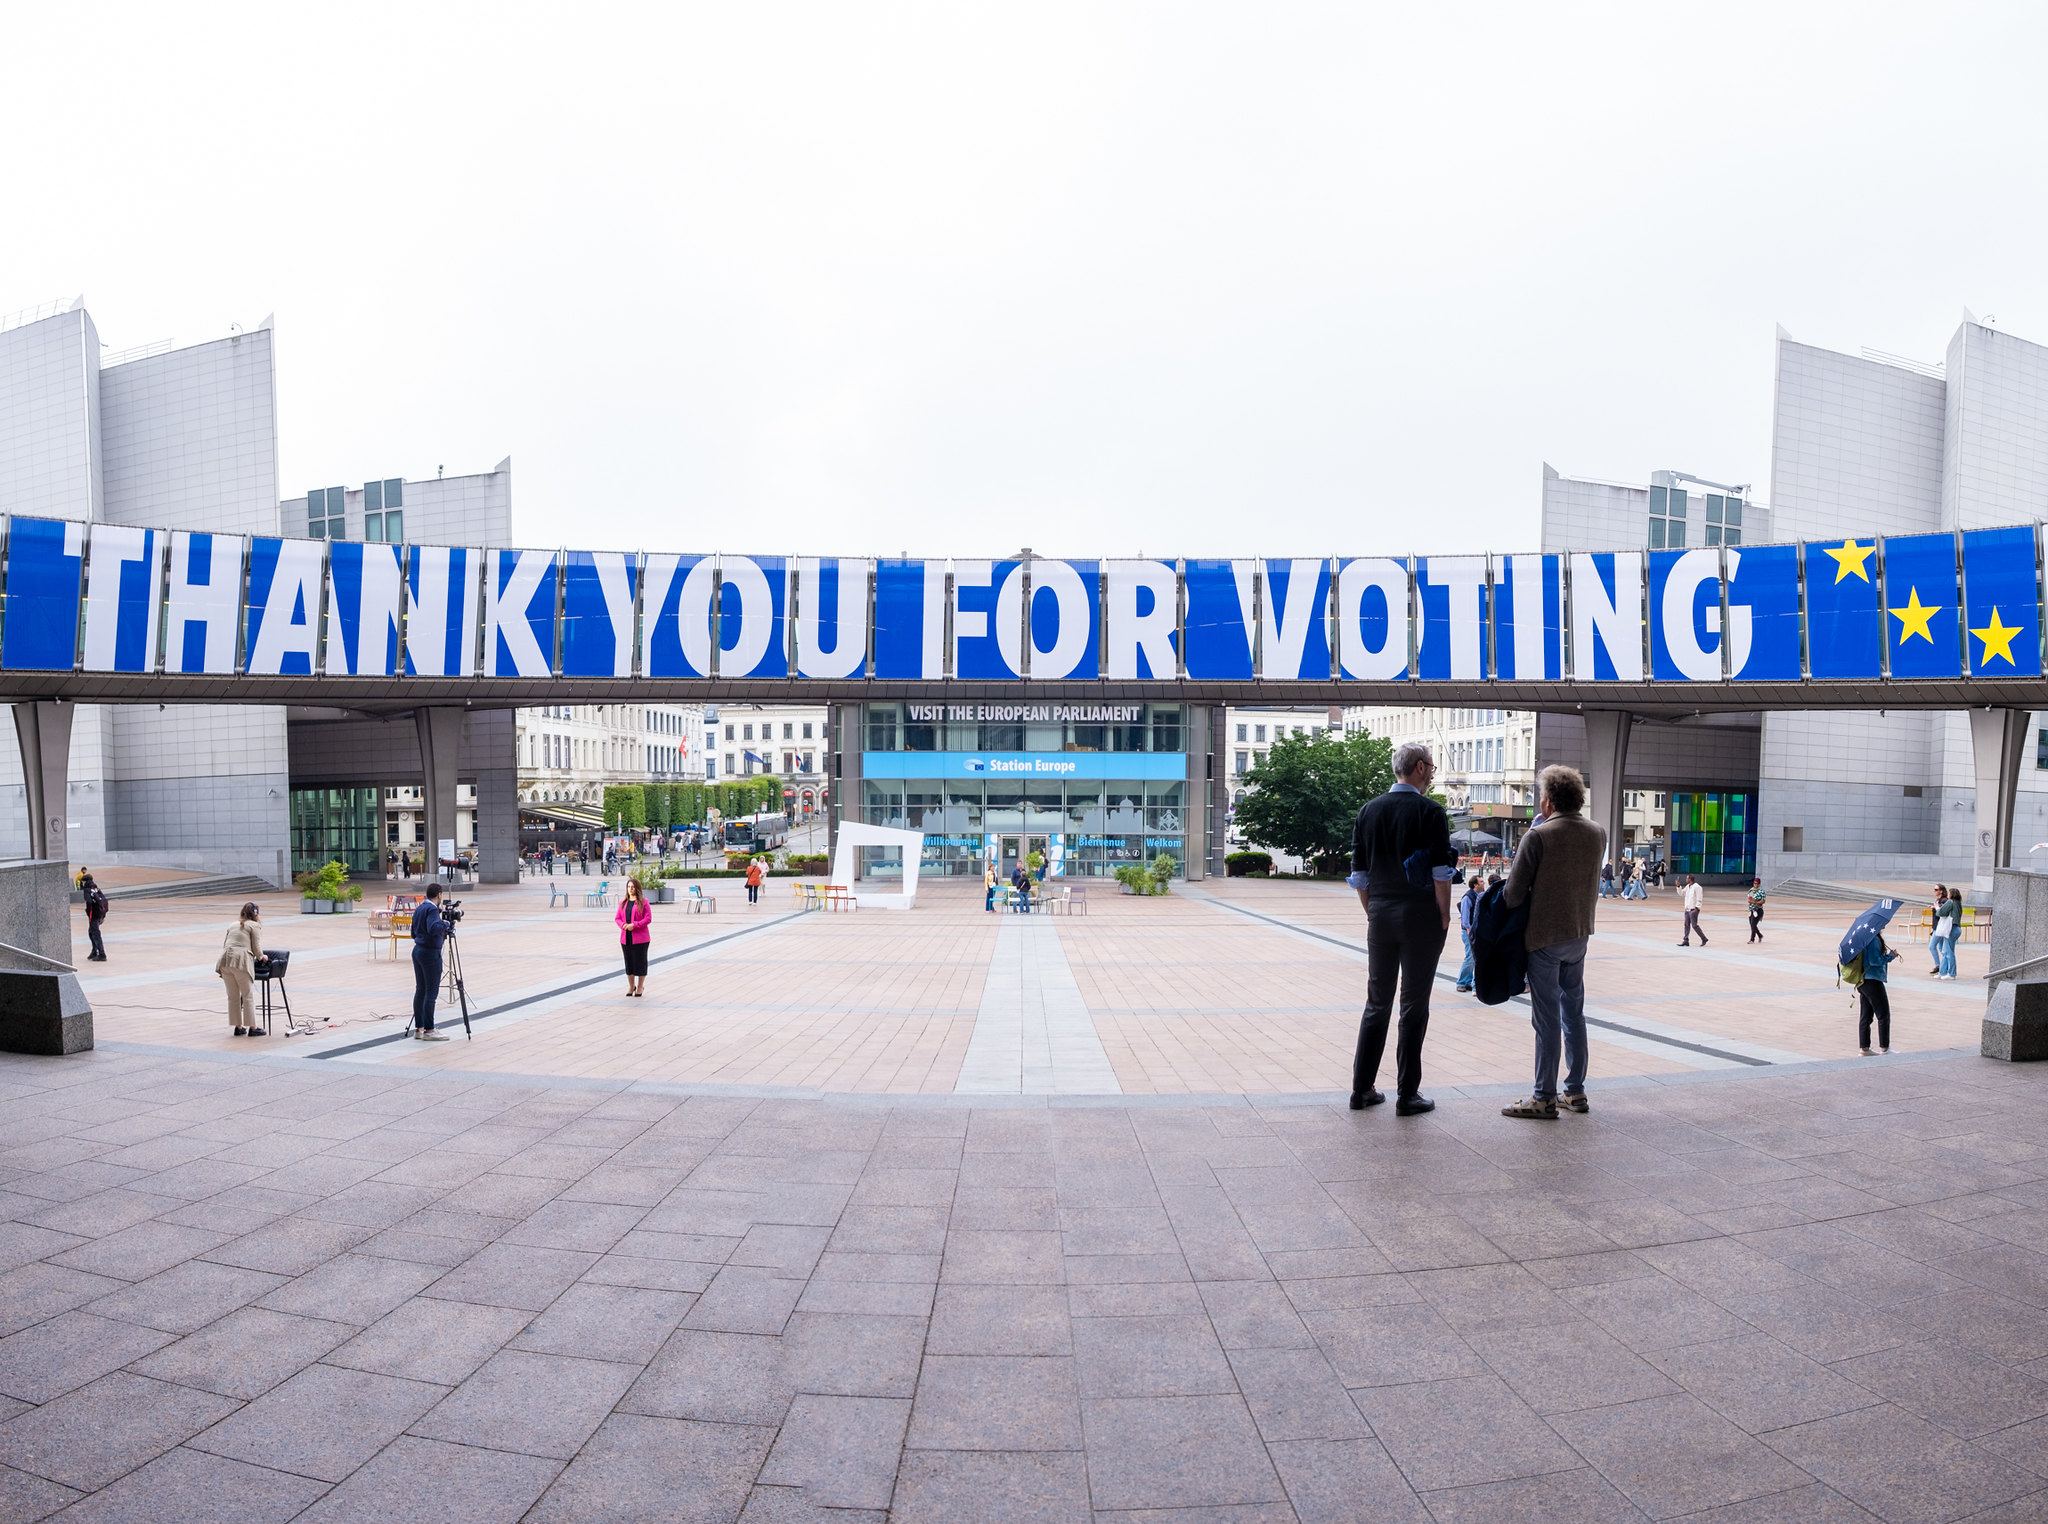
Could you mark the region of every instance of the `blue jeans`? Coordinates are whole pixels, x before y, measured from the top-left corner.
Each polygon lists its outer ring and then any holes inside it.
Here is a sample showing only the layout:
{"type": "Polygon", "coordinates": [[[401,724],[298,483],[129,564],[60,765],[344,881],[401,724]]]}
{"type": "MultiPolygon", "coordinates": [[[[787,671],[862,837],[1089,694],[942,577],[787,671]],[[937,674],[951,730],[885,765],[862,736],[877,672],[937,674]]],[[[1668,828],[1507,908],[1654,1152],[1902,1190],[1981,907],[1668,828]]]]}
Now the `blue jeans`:
{"type": "Polygon", "coordinates": [[[1945,937],[1938,940],[1936,944],[1938,970],[1942,975],[1953,977],[1956,972],[1955,951],[1956,939],[1952,937],[1945,937]]]}
{"type": "Polygon", "coordinates": [[[1468,930],[1461,931],[1464,947],[1464,956],[1457,979],[1457,986],[1462,989],[1469,989],[1474,983],[1475,972],[1472,933],[1468,930]]]}
{"type": "Polygon", "coordinates": [[[1540,1099],[1555,1099],[1561,1044],[1568,1064],[1564,1090],[1570,1094],[1582,1093],[1588,1065],[1588,1050],[1584,1011],[1583,967],[1588,938],[1580,938],[1529,952],[1527,974],[1536,1044],[1534,1095],[1540,1099]]]}

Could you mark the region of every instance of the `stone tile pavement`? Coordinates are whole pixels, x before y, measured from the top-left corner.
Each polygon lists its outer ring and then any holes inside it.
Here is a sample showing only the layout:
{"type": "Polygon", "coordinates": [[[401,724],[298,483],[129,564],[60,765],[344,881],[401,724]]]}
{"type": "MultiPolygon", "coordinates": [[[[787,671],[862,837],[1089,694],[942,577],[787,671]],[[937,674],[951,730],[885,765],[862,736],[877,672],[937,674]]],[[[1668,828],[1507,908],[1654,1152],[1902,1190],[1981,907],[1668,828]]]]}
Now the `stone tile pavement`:
{"type": "Polygon", "coordinates": [[[1299,1098],[747,1097],[614,1079],[545,1080],[290,1058],[251,1048],[0,1060],[0,1519],[957,1521],[1698,1520],[2039,1520],[2048,1513],[2048,1075],[1965,1056],[1703,1074],[1595,1087],[1590,1116],[1511,1124],[1486,1100],[1451,1096],[1423,1119],[1299,1098]]]}

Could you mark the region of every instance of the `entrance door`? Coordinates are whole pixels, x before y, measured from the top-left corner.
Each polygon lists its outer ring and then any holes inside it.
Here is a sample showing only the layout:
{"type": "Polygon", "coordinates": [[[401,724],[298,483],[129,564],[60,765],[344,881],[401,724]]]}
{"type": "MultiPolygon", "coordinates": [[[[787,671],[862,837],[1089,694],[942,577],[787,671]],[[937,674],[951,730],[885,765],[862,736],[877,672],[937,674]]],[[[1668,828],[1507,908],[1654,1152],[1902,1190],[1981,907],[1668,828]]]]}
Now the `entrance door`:
{"type": "MultiPolygon", "coordinates": [[[[1027,853],[1038,853],[1045,870],[1049,872],[1050,866],[1049,839],[1046,835],[1032,835],[1027,838],[1027,853]]],[[[1034,870],[1032,876],[1036,879],[1038,870],[1034,870]]]]}
{"type": "Polygon", "coordinates": [[[1008,882],[1020,860],[1024,838],[1014,835],[1001,836],[1001,861],[999,867],[999,874],[1003,882],[1008,882]]]}

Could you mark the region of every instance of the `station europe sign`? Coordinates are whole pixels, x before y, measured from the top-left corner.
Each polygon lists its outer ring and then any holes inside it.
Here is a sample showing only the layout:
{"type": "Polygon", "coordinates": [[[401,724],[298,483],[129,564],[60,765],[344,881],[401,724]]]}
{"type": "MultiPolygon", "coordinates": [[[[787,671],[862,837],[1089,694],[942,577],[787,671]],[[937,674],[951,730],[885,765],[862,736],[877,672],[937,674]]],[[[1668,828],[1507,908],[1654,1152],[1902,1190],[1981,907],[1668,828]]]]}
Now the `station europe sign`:
{"type": "MultiPolygon", "coordinates": [[[[14,516],[6,521],[0,609],[0,669],[340,676],[955,680],[1245,680],[1690,682],[2039,676],[2043,671],[2038,526],[1796,544],[1591,553],[1214,560],[881,560],[500,549],[254,538],[14,516]]],[[[929,705],[930,718],[1106,722],[1133,717],[1123,705],[929,705]]]]}

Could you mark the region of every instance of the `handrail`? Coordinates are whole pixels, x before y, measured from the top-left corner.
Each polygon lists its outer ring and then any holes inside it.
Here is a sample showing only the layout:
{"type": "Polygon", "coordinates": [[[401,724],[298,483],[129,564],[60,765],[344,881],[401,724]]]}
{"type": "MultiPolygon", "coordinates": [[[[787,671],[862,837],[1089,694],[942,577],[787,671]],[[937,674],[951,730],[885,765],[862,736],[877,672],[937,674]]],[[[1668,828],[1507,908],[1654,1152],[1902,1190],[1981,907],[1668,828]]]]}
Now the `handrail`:
{"type": "Polygon", "coordinates": [[[1993,981],[2010,976],[2020,970],[2042,965],[2048,964],[2048,953],[1999,969],[1991,971],[1981,977],[1987,981],[1993,981]]]}
{"type": "Polygon", "coordinates": [[[0,952],[7,952],[30,958],[64,971],[76,972],[76,966],[32,951],[0,942],[0,952]]]}

